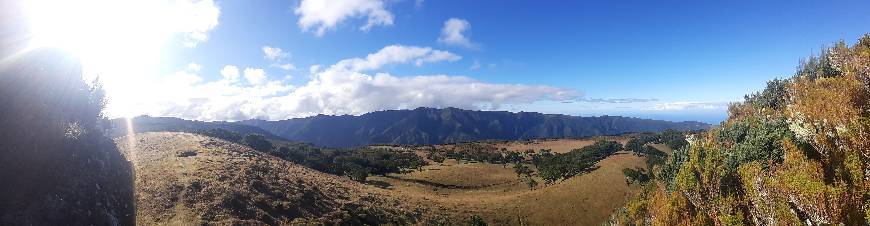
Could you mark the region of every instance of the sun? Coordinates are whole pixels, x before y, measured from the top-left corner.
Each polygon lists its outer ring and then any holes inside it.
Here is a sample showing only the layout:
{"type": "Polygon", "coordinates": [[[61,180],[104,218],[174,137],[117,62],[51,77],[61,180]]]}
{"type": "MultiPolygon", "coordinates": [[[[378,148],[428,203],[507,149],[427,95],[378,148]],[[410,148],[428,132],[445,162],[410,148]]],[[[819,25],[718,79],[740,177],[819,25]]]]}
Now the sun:
{"type": "Polygon", "coordinates": [[[80,58],[86,71],[97,73],[102,77],[111,76],[120,69],[135,70],[150,66],[157,61],[166,41],[172,36],[171,27],[164,26],[167,21],[159,16],[165,7],[165,2],[159,0],[153,1],[118,0],[90,0],[76,1],[54,0],[27,0],[24,5],[29,21],[31,34],[30,46],[35,47],[51,47],[64,49],[80,58]]]}

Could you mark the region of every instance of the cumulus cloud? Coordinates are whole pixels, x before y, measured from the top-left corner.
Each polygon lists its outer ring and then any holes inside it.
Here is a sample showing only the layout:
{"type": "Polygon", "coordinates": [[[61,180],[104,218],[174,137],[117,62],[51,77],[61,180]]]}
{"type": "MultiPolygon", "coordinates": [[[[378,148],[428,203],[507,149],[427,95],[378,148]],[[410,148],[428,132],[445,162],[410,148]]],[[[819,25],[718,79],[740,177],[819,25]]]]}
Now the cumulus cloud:
{"type": "Polygon", "coordinates": [[[330,67],[331,70],[338,70],[361,71],[376,70],[388,64],[401,64],[413,62],[415,65],[420,66],[425,63],[432,63],[444,61],[453,62],[460,60],[461,56],[445,51],[438,50],[434,50],[428,47],[423,47],[396,45],[391,45],[383,48],[375,53],[369,54],[364,58],[355,58],[342,60],[330,67]]]}
{"type": "Polygon", "coordinates": [[[647,110],[665,111],[670,110],[714,110],[727,109],[728,103],[720,102],[716,103],[706,102],[678,101],[679,102],[672,102],[656,104],[647,110]]]}
{"type": "Polygon", "coordinates": [[[278,61],[282,60],[287,57],[290,53],[285,52],[281,49],[276,47],[264,46],[263,45],[262,50],[264,53],[264,58],[273,61],[278,61]]]}
{"type": "Polygon", "coordinates": [[[464,76],[435,75],[398,76],[382,72],[368,73],[390,64],[413,64],[457,60],[460,56],[426,47],[396,46],[386,47],[365,57],[342,60],[330,66],[313,66],[309,82],[297,88],[283,80],[269,78],[261,68],[245,68],[242,73],[247,83],[239,82],[239,67],[227,64],[221,71],[221,79],[204,83],[197,70],[185,69],[156,83],[154,87],[161,87],[160,93],[136,100],[136,105],[149,110],[142,113],[158,116],[170,116],[208,121],[217,120],[241,120],[254,118],[275,120],[323,114],[350,114],[357,115],[373,111],[392,109],[407,109],[419,107],[457,107],[467,109],[497,109],[506,105],[533,103],[537,101],[564,101],[580,99],[581,94],[575,90],[541,85],[488,83],[464,76]]]}
{"type": "Polygon", "coordinates": [[[469,22],[463,19],[451,18],[444,22],[438,42],[449,45],[459,46],[467,48],[476,48],[477,44],[473,43],[465,33],[470,30],[471,26],[469,22]]]}
{"type": "Polygon", "coordinates": [[[220,8],[211,0],[181,0],[175,2],[168,12],[159,14],[162,17],[174,18],[167,21],[167,26],[172,27],[178,32],[185,34],[185,45],[189,47],[194,47],[208,39],[208,32],[218,26],[218,20],[220,13],[220,8]]]}
{"type": "Polygon", "coordinates": [[[224,79],[228,81],[234,81],[238,80],[239,75],[240,75],[238,67],[237,67],[233,65],[225,65],[220,72],[224,79]]]}
{"type": "Polygon", "coordinates": [[[260,85],[265,81],[267,77],[265,72],[263,69],[257,68],[246,68],[244,71],[244,76],[249,83],[253,85],[260,85]]]}
{"type": "Polygon", "coordinates": [[[385,8],[385,4],[383,0],[302,0],[298,7],[293,12],[299,16],[298,25],[303,31],[312,31],[318,36],[322,36],[328,30],[334,30],[339,23],[351,18],[366,18],[367,23],[359,28],[365,32],[376,26],[388,26],[393,24],[394,17],[392,13],[385,8]]]}
{"type": "Polygon", "coordinates": [[[290,54],[277,47],[263,46],[262,50],[264,54],[264,58],[273,62],[268,67],[278,68],[289,71],[290,70],[296,70],[297,68],[291,63],[285,63],[285,59],[289,57],[290,54]]]}

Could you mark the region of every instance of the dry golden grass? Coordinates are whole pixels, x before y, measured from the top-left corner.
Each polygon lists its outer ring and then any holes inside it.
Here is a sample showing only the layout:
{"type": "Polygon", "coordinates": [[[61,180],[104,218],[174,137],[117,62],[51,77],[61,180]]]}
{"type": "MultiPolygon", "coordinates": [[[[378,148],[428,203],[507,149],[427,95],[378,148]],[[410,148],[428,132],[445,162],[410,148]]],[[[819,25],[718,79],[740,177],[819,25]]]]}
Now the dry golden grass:
{"type": "Polygon", "coordinates": [[[312,221],[355,224],[362,223],[447,223],[450,211],[420,200],[393,196],[388,192],[340,177],[319,172],[255,151],[243,146],[204,136],[184,133],[145,133],[117,139],[118,144],[127,158],[133,162],[136,176],[135,180],[137,219],[138,225],[174,225],[225,224],[264,225],[287,224],[312,221]]]}
{"type": "MultiPolygon", "coordinates": [[[[303,222],[427,224],[464,224],[470,215],[479,215],[492,225],[596,225],[602,223],[639,188],[626,185],[621,169],[644,166],[644,158],[622,153],[612,156],[600,162],[596,171],[546,186],[540,185],[531,191],[513,172],[512,165],[460,162],[450,159],[441,164],[427,166],[421,171],[384,177],[370,177],[370,182],[363,184],[341,177],[318,172],[250,149],[246,147],[207,137],[183,133],[146,133],[118,139],[118,145],[135,166],[136,179],[137,223],[142,225],[221,224],[261,225],[266,224],[290,224],[303,222]]],[[[579,148],[578,144],[591,144],[595,140],[542,141],[535,149],[569,150],[579,148]]]]}
{"type": "MultiPolygon", "coordinates": [[[[614,210],[622,206],[631,196],[640,191],[638,186],[628,186],[622,173],[623,168],[644,167],[644,158],[621,152],[598,163],[599,168],[595,171],[547,186],[540,185],[532,191],[518,178],[509,164],[505,167],[497,164],[475,163],[462,163],[449,159],[442,165],[436,164],[424,167],[423,171],[385,177],[375,177],[370,180],[388,184],[387,189],[397,196],[414,197],[432,201],[458,211],[460,215],[481,215],[489,224],[500,225],[598,225],[607,220],[614,210]]],[[[608,137],[583,140],[554,140],[538,141],[537,145],[518,142],[510,142],[502,145],[509,147],[540,149],[552,149],[559,152],[564,152],[591,144],[600,139],[615,140],[624,143],[629,138],[621,137],[608,137]]]]}
{"type": "Polygon", "coordinates": [[[529,149],[531,149],[537,152],[541,149],[551,149],[552,152],[559,153],[565,153],[578,148],[589,145],[601,140],[616,141],[624,144],[629,140],[629,136],[602,136],[600,137],[596,137],[580,139],[547,139],[541,140],[519,141],[514,141],[494,143],[499,149],[504,148],[510,151],[514,151],[523,152],[529,149]]]}

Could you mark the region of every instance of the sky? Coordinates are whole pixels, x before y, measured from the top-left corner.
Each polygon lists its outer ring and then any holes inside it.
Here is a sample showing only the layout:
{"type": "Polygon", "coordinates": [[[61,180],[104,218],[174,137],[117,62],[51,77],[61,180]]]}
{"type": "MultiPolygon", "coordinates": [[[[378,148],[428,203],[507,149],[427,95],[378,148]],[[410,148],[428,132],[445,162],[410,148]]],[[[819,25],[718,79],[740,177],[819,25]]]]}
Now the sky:
{"type": "Polygon", "coordinates": [[[323,114],[361,114],[373,111],[422,107],[455,107],[478,110],[528,111],[586,116],[617,115],[679,121],[690,120],[717,123],[726,118],[727,103],[742,100],[743,95],[762,89],[766,80],[791,76],[800,60],[839,40],[852,43],[870,30],[870,1],[526,1],[414,0],[294,0],[290,1],[166,0],[148,1],[160,3],[118,4],[103,0],[86,1],[89,5],[58,6],[48,0],[37,0],[50,3],[28,6],[34,30],[60,37],[64,27],[82,27],[66,34],[80,34],[82,41],[54,41],[81,49],[87,73],[100,79],[109,95],[108,117],[127,117],[145,114],[207,121],[257,119],[277,120],[323,114]],[[70,11],[45,13],[48,8],[70,11]]]}

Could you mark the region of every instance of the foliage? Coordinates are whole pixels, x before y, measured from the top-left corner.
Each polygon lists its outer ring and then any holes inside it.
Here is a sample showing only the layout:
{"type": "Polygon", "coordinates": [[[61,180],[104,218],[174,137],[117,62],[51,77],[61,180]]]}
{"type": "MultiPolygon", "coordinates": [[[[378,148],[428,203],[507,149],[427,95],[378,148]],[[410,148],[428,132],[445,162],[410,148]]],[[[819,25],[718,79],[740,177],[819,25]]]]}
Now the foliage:
{"type": "Polygon", "coordinates": [[[391,173],[403,173],[408,169],[419,169],[427,163],[421,157],[412,152],[394,150],[382,148],[374,148],[364,147],[348,149],[336,149],[319,147],[308,144],[289,143],[281,145],[277,150],[273,150],[271,154],[283,159],[323,172],[338,175],[348,176],[352,179],[359,181],[363,181],[370,175],[385,175],[391,173]]]}
{"type": "Polygon", "coordinates": [[[271,151],[274,147],[273,144],[262,135],[260,134],[246,134],[242,140],[242,143],[250,147],[255,150],[262,152],[267,152],[271,151]]]}
{"type": "Polygon", "coordinates": [[[474,215],[469,218],[468,223],[469,226],[485,226],[487,225],[483,218],[478,215],[474,215]]]}
{"type": "MultiPolygon", "coordinates": [[[[870,220],[870,126],[870,35],[865,35],[858,43],[850,47],[841,41],[818,56],[802,62],[793,78],[772,80],[763,91],[746,96],[744,103],[732,104],[729,108],[729,118],[722,125],[695,139],[686,147],[675,150],[661,168],[658,179],[668,186],[667,192],[648,189],[627,204],[625,208],[614,215],[612,221],[627,224],[653,224],[674,225],[697,224],[730,225],[796,225],[808,223],[815,225],[866,225],[870,220]]],[[[641,177],[637,170],[627,170],[626,175],[641,177]]],[[[655,187],[658,183],[649,183],[644,187],[655,187]]]]}
{"type": "Polygon", "coordinates": [[[649,181],[650,181],[650,174],[645,170],[641,168],[625,168],[624,170],[623,168],[623,173],[626,177],[626,182],[627,184],[631,184],[635,182],[645,183],[649,181]]]}
{"type": "MultiPolygon", "coordinates": [[[[0,225],[106,225],[113,224],[128,225],[134,223],[133,177],[131,165],[121,154],[113,140],[106,136],[111,125],[102,113],[106,103],[105,93],[98,80],[86,81],[83,77],[80,62],[64,51],[44,48],[30,48],[5,57],[0,64],[0,126],[0,176],[0,225]]],[[[19,31],[4,29],[4,37],[17,37],[19,31]]],[[[4,48],[15,47],[17,42],[4,42],[4,48]]]]}
{"type": "Polygon", "coordinates": [[[663,156],[666,154],[648,145],[654,143],[664,144],[673,150],[679,149],[689,144],[687,143],[684,133],[674,130],[667,130],[656,134],[643,134],[639,137],[629,140],[626,144],[625,148],[630,151],[631,151],[637,155],[641,156],[650,155],[663,156]]]}
{"type": "Polygon", "coordinates": [[[242,143],[243,136],[240,134],[236,132],[221,128],[211,128],[213,129],[205,130],[201,130],[195,133],[197,133],[203,135],[212,137],[225,140],[230,142],[237,143],[242,143]]]}
{"type": "Polygon", "coordinates": [[[591,145],[576,149],[564,154],[557,153],[553,154],[545,152],[540,155],[533,158],[533,162],[538,169],[540,176],[544,179],[545,183],[550,184],[558,180],[564,180],[579,174],[591,171],[596,163],[622,149],[622,145],[613,141],[599,141],[591,145]]]}
{"type": "Polygon", "coordinates": [[[777,110],[782,108],[786,102],[787,98],[787,87],[788,81],[780,79],[775,79],[767,82],[767,84],[764,90],[760,92],[753,93],[744,97],[745,103],[753,106],[760,109],[765,108],[773,109],[777,110]]]}

